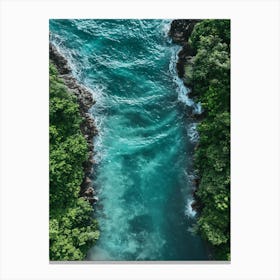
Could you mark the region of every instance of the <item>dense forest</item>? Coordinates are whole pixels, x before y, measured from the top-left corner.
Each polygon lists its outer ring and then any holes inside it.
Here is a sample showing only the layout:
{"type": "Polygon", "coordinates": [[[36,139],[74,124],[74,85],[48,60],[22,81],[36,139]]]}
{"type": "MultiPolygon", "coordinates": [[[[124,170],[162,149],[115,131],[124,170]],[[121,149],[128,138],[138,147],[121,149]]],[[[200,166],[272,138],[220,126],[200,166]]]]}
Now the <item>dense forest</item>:
{"type": "Polygon", "coordinates": [[[59,77],[56,67],[50,63],[49,72],[49,82],[50,100],[49,107],[50,121],[49,130],[50,152],[49,170],[50,180],[50,213],[49,234],[50,242],[49,247],[50,260],[84,260],[88,250],[95,242],[99,236],[99,232],[97,228],[97,222],[92,216],[93,209],[89,202],[79,195],[80,191],[80,187],[84,176],[83,164],[88,157],[88,145],[81,131],[80,126],[83,120],[79,112],[79,106],[75,97],[67,88],[59,77]]]}
{"type": "Polygon", "coordinates": [[[185,75],[190,82],[192,91],[191,95],[197,102],[201,102],[204,112],[204,116],[198,127],[200,138],[194,154],[194,162],[197,173],[199,177],[198,185],[195,195],[197,201],[196,205],[199,213],[198,224],[198,229],[201,234],[209,243],[213,250],[215,259],[222,260],[230,260],[230,20],[202,20],[196,24],[190,37],[188,43],[194,53],[192,64],[186,64],[185,75]]]}
{"type": "MultiPolygon", "coordinates": [[[[202,114],[193,116],[198,124],[199,141],[195,148],[193,158],[194,170],[198,177],[194,181],[196,185],[194,193],[195,202],[193,206],[198,212],[196,227],[198,234],[206,240],[212,254],[211,259],[220,260],[230,260],[230,20],[176,20],[171,23],[172,36],[174,43],[180,43],[183,47],[178,56],[179,60],[177,64],[178,75],[190,89],[190,96],[197,103],[201,103],[203,110],[202,114]]],[[[58,72],[64,71],[70,73],[63,58],[52,47],[50,60],[58,62],[50,63],[49,74],[49,80],[50,102],[49,106],[50,122],[49,130],[50,152],[50,223],[49,227],[50,243],[50,260],[84,260],[89,250],[95,243],[99,237],[99,232],[97,222],[93,217],[93,206],[90,201],[94,201],[94,197],[84,196],[93,187],[84,188],[85,178],[89,179],[91,171],[85,172],[85,166],[92,170],[92,162],[88,161],[92,152],[93,144],[91,140],[94,135],[94,125],[85,126],[88,109],[92,104],[90,100],[83,103],[81,99],[86,100],[92,96],[83,95],[79,86],[78,95],[73,90],[76,86],[73,79],[60,78],[58,72]]],[[[108,203],[107,208],[112,210],[110,216],[115,217],[114,222],[121,224],[120,218],[126,223],[126,215],[118,216],[118,208],[125,210],[126,205],[109,203],[119,196],[118,187],[122,187],[132,193],[142,188],[137,178],[137,188],[132,188],[127,182],[133,179],[134,169],[122,164],[122,168],[127,168],[128,177],[113,188],[109,186],[107,195],[112,198],[108,203]]],[[[116,245],[130,232],[119,231],[112,242],[111,225],[108,224],[109,231],[102,234],[104,245],[113,244],[110,249],[117,256],[127,250],[127,243],[120,244],[122,249],[116,251],[116,245]]],[[[121,109],[119,102],[111,104],[122,119],[126,113],[121,109]]],[[[144,102],[138,111],[129,111],[127,117],[129,121],[134,113],[138,116],[142,113],[141,108],[146,108],[144,102]]],[[[108,161],[109,167],[104,169],[105,174],[103,178],[107,178],[110,168],[115,171],[115,162],[108,161]]],[[[110,77],[110,71],[104,71],[103,75],[114,83],[116,76],[110,77]]],[[[199,258],[209,258],[209,254],[201,250],[199,258]]],[[[173,142],[181,131],[177,131],[175,135],[170,135],[170,141],[173,142]]],[[[131,139],[131,146],[135,147],[135,139],[128,136],[126,142],[131,139]]],[[[147,175],[156,184],[152,173],[147,169],[147,175]]],[[[192,237],[188,236],[186,240],[178,241],[181,247],[182,242],[188,243],[192,237]]],[[[192,255],[182,255],[184,259],[192,259],[192,255]]],[[[106,148],[113,152],[111,156],[115,159],[115,149],[106,148]]],[[[147,88],[152,89],[147,75],[147,88]]],[[[164,80],[163,84],[168,86],[170,81],[164,80]]],[[[139,229],[146,227],[140,221],[139,229]]],[[[128,255],[122,254],[121,259],[126,259],[128,255]]],[[[121,174],[117,173],[113,177],[117,179],[121,174]]],[[[137,154],[132,160],[137,163],[137,154]]],[[[121,139],[116,138],[114,145],[121,139]]],[[[109,28],[104,31],[111,31],[110,22],[109,28]]],[[[124,126],[116,129],[128,129],[124,126]]],[[[148,188],[149,196],[153,194],[148,188]]],[[[140,216],[137,211],[134,217],[140,216]]],[[[166,90],[166,94],[170,94],[170,90],[166,90]]],[[[120,148],[124,144],[120,140],[120,148]]],[[[150,70],[145,67],[145,73],[150,70]]],[[[137,249],[133,254],[138,255],[137,249]]],[[[155,93],[159,89],[155,86],[155,93]]],[[[170,255],[163,255],[168,259],[170,255]]],[[[132,48],[133,52],[139,50],[132,48]]],[[[133,88],[130,83],[128,88],[133,88]]],[[[154,195],[159,195],[156,190],[154,195]]],[[[121,122],[120,126],[127,122],[121,122]]],[[[141,240],[140,249],[143,245],[141,240]]],[[[159,257],[153,256],[154,260],[159,257]]],[[[157,46],[157,41],[153,42],[157,46]]],[[[176,123],[171,124],[176,127],[176,123]]],[[[119,36],[123,37],[122,32],[119,36]]]]}

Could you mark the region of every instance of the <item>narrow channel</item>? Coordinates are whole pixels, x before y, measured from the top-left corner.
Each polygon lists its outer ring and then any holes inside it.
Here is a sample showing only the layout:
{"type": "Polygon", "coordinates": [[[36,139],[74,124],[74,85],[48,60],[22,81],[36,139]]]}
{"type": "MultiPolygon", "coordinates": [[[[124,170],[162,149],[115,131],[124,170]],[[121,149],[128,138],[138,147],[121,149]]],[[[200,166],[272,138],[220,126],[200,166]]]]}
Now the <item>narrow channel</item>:
{"type": "Polygon", "coordinates": [[[95,139],[96,162],[94,183],[99,198],[95,213],[99,223],[101,235],[96,245],[88,254],[88,260],[126,260],[208,260],[206,248],[200,237],[192,232],[195,221],[195,215],[190,206],[192,195],[191,185],[192,177],[190,170],[193,145],[193,125],[186,116],[186,90],[177,77],[175,69],[178,46],[172,44],[167,34],[170,20],[56,20],[50,22],[54,42],[68,59],[78,80],[93,91],[96,103],[91,111],[98,126],[99,134],[95,139]]]}

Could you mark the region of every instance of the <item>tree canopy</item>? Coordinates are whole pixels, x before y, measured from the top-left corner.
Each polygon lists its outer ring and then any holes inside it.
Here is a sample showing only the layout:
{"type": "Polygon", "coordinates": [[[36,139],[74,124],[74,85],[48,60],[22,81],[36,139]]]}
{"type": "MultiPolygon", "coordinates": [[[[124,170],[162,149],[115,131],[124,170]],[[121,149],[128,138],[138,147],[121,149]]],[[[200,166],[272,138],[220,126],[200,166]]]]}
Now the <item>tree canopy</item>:
{"type": "Polygon", "coordinates": [[[79,112],[79,106],[75,97],[66,87],[61,79],[59,79],[57,70],[54,65],[50,63],[49,72],[49,91],[50,96],[49,109],[50,120],[49,129],[49,140],[50,144],[49,155],[50,205],[49,229],[50,251],[50,260],[81,260],[85,259],[87,251],[95,242],[99,238],[99,233],[96,220],[93,217],[93,209],[89,202],[79,196],[81,184],[84,176],[83,165],[88,156],[88,145],[84,137],[81,132],[80,125],[83,120],[79,112]]]}
{"type": "Polygon", "coordinates": [[[196,24],[192,33],[189,39],[189,43],[195,52],[194,63],[192,70],[192,94],[198,103],[200,101],[205,112],[205,116],[198,126],[198,130],[200,137],[199,143],[195,150],[194,160],[196,168],[200,178],[196,196],[200,205],[198,223],[198,228],[202,235],[209,243],[212,247],[215,254],[215,258],[223,260],[230,259],[230,20],[203,20],[196,24]]]}

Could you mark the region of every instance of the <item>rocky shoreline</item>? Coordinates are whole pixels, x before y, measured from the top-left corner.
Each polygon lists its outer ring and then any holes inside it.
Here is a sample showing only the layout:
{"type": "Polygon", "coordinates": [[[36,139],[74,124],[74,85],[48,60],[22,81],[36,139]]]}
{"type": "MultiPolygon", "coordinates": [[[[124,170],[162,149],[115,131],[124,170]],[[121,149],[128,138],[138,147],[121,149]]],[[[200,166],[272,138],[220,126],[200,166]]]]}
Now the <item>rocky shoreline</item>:
{"type": "MultiPolygon", "coordinates": [[[[176,67],[179,78],[184,78],[185,70],[185,66],[188,64],[192,64],[192,58],[194,54],[194,53],[188,42],[188,40],[191,34],[196,23],[200,21],[201,20],[195,19],[186,20],[184,19],[178,19],[172,21],[169,32],[169,35],[174,43],[182,46],[182,48],[178,54],[178,59],[176,67]]],[[[185,80],[184,80],[185,85],[189,87],[192,85],[185,80]]]]}
{"type": "Polygon", "coordinates": [[[95,192],[92,181],[94,159],[93,158],[94,153],[93,138],[98,132],[95,125],[94,120],[89,113],[89,109],[95,104],[95,102],[90,91],[85,87],[77,82],[77,81],[73,76],[72,71],[68,63],[66,58],[59,52],[55,45],[50,42],[49,45],[49,58],[56,67],[59,74],[59,78],[61,78],[68,89],[71,92],[76,96],[79,107],[80,114],[84,120],[80,126],[82,133],[87,141],[88,147],[88,159],[84,162],[83,166],[84,170],[84,178],[82,184],[81,183],[80,195],[91,204],[95,203],[98,199],[95,192]]]}
{"type": "MultiPolygon", "coordinates": [[[[193,58],[195,54],[193,49],[190,46],[188,42],[189,37],[190,37],[196,23],[201,20],[195,19],[178,19],[172,21],[170,26],[169,35],[171,38],[173,43],[177,44],[182,46],[182,47],[178,54],[178,60],[176,64],[177,72],[179,78],[183,79],[184,85],[190,89],[189,96],[192,97],[191,92],[192,94],[192,88],[193,86],[190,78],[185,75],[186,68],[188,67],[190,73],[186,73],[191,75],[192,68],[194,64],[193,63],[193,58]]],[[[192,183],[193,183],[193,195],[194,201],[191,206],[196,212],[200,212],[202,207],[197,196],[197,192],[200,182],[200,178],[195,178],[192,183]]],[[[195,121],[199,121],[203,119],[204,114],[193,114],[191,110],[188,110],[188,117],[194,119],[195,121]]],[[[199,145],[199,141],[194,148],[195,151],[199,145]]]]}
{"type": "Polygon", "coordinates": [[[202,20],[198,29],[193,29],[199,20],[184,20],[180,19],[172,21],[169,33],[173,43],[183,46],[178,54],[178,59],[176,67],[178,75],[182,80],[185,86],[189,89],[188,97],[192,98],[196,103],[203,102],[203,114],[193,114],[189,108],[186,109],[187,118],[197,123],[200,138],[192,150],[195,175],[192,181],[192,195],[194,201],[191,206],[197,213],[197,228],[200,235],[206,243],[209,259],[222,260],[230,260],[230,20],[202,20]],[[204,58],[199,55],[204,52],[208,52],[204,58]],[[211,61],[215,61],[216,68],[212,66],[211,61]],[[212,42],[214,36],[216,41],[212,42]],[[218,48],[218,44],[223,47],[218,48]]]}
{"type": "MultiPolygon", "coordinates": [[[[178,19],[172,21],[170,26],[169,35],[174,43],[182,46],[182,47],[178,54],[178,60],[176,64],[177,73],[179,78],[183,80],[184,85],[190,90],[188,94],[189,98],[195,98],[195,93],[194,95],[193,88],[192,75],[194,64],[194,59],[195,53],[188,42],[189,38],[191,35],[195,25],[197,23],[202,20],[196,19],[192,19],[188,20],[182,19],[178,19]]],[[[205,117],[205,112],[199,113],[194,113],[193,110],[188,110],[188,114],[190,118],[191,118],[195,121],[200,121],[205,117]]]]}

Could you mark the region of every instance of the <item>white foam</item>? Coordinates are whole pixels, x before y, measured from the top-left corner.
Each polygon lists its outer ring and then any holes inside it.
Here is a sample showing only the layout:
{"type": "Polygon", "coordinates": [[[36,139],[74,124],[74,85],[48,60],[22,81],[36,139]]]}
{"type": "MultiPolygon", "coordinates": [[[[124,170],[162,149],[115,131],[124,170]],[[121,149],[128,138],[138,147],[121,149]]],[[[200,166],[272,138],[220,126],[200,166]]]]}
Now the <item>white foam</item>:
{"type": "Polygon", "coordinates": [[[171,20],[163,20],[162,25],[162,32],[165,38],[166,38],[170,39],[170,43],[171,42],[171,38],[169,36],[169,32],[170,28],[171,20]]]}
{"type": "MultiPolygon", "coordinates": [[[[172,46],[172,53],[170,62],[169,67],[170,72],[173,77],[173,81],[177,86],[178,100],[187,106],[192,108],[193,114],[202,114],[203,110],[200,102],[196,103],[189,97],[190,89],[185,86],[183,80],[179,78],[177,73],[176,66],[178,59],[178,54],[181,48],[180,46],[172,46]]],[[[187,133],[191,142],[193,143],[197,143],[199,139],[199,135],[197,131],[197,123],[190,123],[187,127],[187,133]]],[[[189,218],[195,218],[197,213],[192,207],[194,200],[190,193],[185,206],[185,215],[189,218]]],[[[188,181],[192,186],[192,178],[194,178],[194,174],[187,174],[188,181]]]]}
{"type": "Polygon", "coordinates": [[[94,137],[94,160],[96,164],[100,163],[102,159],[106,157],[106,152],[104,149],[103,141],[103,137],[105,133],[104,129],[104,123],[106,119],[106,115],[104,114],[104,110],[108,106],[106,101],[107,97],[108,96],[104,93],[106,92],[106,88],[100,84],[96,84],[93,86],[88,85],[87,80],[85,83],[88,89],[92,88],[91,92],[94,99],[96,103],[91,107],[90,112],[93,117],[98,133],[99,134],[94,137]]]}
{"type": "Polygon", "coordinates": [[[193,113],[197,114],[201,114],[203,111],[202,107],[200,102],[196,103],[189,97],[190,89],[184,85],[184,84],[183,80],[179,78],[177,73],[176,66],[178,59],[178,52],[180,51],[181,47],[176,45],[172,47],[171,52],[172,50],[171,58],[169,66],[169,70],[173,77],[173,81],[177,86],[176,90],[178,94],[178,100],[188,106],[193,108],[193,113]]]}
{"type": "Polygon", "coordinates": [[[88,80],[81,82],[80,79],[80,73],[79,68],[82,69],[79,65],[78,61],[74,60],[73,56],[75,51],[74,50],[68,51],[63,45],[63,41],[59,35],[51,33],[50,40],[55,47],[57,48],[58,52],[62,54],[67,60],[69,66],[72,71],[72,75],[77,81],[80,84],[88,90],[92,95],[93,99],[96,103],[90,108],[89,113],[93,116],[95,125],[98,131],[98,135],[94,137],[94,159],[96,163],[100,162],[104,154],[102,142],[104,132],[103,129],[104,115],[102,112],[106,106],[106,94],[105,96],[106,89],[103,85],[94,83],[94,87],[88,80]]]}
{"type": "Polygon", "coordinates": [[[195,217],[197,213],[192,207],[192,205],[194,201],[194,199],[188,199],[185,207],[185,215],[190,218],[194,218],[195,217]]]}
{"type": "Polygon", "coordinates": [[[193,105],[194,109],[193,107],[193,112],[194,114],[198,114],[199,115],[203,113],[203,109],[201,104],[199,101],[198,103],[194,103],[193,105]]]}
{"type": "Polygon", "coordinates": [[[188,125],[187,126],[187,133],[189,137],[190,141],[190,142],[194,144],[198,142],[199,138],[199,135],[197,129],[197,123],[192,123],[188,125]]]}

